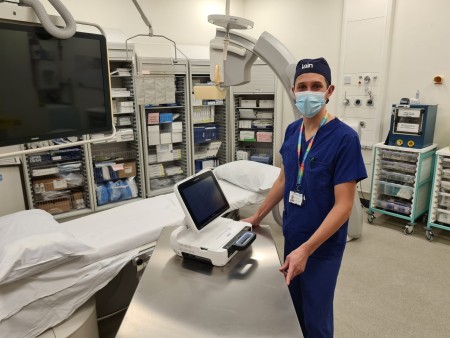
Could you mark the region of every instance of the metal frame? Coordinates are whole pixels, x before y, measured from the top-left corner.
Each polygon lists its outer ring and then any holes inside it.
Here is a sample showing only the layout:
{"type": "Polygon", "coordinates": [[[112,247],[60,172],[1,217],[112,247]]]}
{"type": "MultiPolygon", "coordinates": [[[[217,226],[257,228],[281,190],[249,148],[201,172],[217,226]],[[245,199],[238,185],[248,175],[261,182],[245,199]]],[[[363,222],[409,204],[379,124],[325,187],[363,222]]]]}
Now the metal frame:
{"type": "Polygon", "coordinates": [[[436,152],[434,159],[434,168],[432,190],[432,195],[430,199],[429,208],[429,212],[426,229],[426,240],[432,241],[435,235],[431,228],[436,228],[448,231],[450,231],[450,225],[448,226],[436,223],[436,217],[437,201],[439,190],[437,184],[441,182],[438,173],[440,169],[439,164],[439,157],[448,157],[450,160],[450,148],[446,147],[436,152]]]}

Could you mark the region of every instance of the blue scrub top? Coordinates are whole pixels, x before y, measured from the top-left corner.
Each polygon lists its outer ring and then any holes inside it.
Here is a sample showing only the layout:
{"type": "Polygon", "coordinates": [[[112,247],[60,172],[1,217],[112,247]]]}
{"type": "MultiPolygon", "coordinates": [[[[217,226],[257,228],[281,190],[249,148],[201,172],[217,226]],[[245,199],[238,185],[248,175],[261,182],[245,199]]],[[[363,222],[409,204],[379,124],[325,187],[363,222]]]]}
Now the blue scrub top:
{"type": "MultiPolygon", "coordinates": [[[[299,131],[302,119],[297,120],[289,125],[286,131],[284,142],[280,150],[283,160],[285,179],[283,223],[283,232],[287,246],[293,249],[305,242],[318,228],[334,205],[334,186],[345,182],[354,181],[358,182],[363,179],[368,178],[362,156],[360,143],[357,133],[349,126],[335,118],[320,128],[317,133],[312,147],[305,162],[304,173],[301,186],[301,192],[305,195],[305,200],[302,206],[297,206],[289,202],[289,191],[295,191],[299,166],[297,150],[299,131]]],[[[313,255],[318,256],[333,254],[344,251],[346,241],[348,221],[346,221],[339,230],[317,249],[313,255]]],[[[308,145],[303,132],[300,161],[308,145]]]]}

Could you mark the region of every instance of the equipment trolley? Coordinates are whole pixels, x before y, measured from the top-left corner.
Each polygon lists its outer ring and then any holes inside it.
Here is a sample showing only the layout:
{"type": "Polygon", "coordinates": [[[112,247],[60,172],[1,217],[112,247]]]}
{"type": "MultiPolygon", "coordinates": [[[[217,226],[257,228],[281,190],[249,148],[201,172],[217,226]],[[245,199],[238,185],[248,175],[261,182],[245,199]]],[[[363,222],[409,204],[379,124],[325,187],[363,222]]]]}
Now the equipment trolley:
{"type": "Polygon", "coordinates": [[[432,241],[434,237],[433,227],[445,230],[450,231],[450,147],[446,147],[436,152],[434,170],[432,190],[431,198],[429,208],[429,214],[426,231],[426,238],[430,241],[432,241]]]}
{"type": "Polygon", "coordinates": [[[429,204],[433,169],[433,155],[435,154],[437,146],[436,144],[420,149],[409,148],[385,145],[384,143],[375,144],[371,188],[370,203],[368,212],[368,222],[373,224],[375,217],[375,212],[400,218],[409,221],[404,227],[404,233],[409,234],[413,233],[416,220],[427,213],[429,204]]]}

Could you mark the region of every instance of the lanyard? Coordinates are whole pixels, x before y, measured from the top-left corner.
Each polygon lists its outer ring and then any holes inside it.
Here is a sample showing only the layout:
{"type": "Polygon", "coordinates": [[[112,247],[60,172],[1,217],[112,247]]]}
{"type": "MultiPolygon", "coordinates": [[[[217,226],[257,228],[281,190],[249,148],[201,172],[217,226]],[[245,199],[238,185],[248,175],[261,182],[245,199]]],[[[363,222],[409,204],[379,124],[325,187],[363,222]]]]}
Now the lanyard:
{"type": "MultiPolygon", "coordinates": [[[[327,121],[329,116],[328,111],[321,121],[318,129],[311,139],[304,154],[302,161],[299,165],[298,175],[297,180],[297,190],[301,185],[302,180],[304,173],[304,167],[306,159],[311,149],[316,135],[318,131],[327,121]]],[[[302,120],[302,122],[299,133],[298,144],[298,150],[297,148],[298,155],[298,159],[300,162],[301,146],[302,137],[303,131],[304,123],[302,120]]]]}

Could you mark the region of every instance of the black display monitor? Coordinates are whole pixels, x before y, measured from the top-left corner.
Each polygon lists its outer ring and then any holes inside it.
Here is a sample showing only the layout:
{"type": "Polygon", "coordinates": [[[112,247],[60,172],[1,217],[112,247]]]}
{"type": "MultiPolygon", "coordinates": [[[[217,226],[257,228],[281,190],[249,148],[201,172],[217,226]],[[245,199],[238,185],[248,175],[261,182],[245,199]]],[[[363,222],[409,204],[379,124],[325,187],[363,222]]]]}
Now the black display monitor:
{"type": "Polygon", "coordinates": [[[195,175],[181,182],[175,186],[175,192],[177,197],[181,198],[180,203],[187,217],[188,226],[195,231],[200,231],[214,220],[219,217],[229,209],[229,204],[213,172],[211,170],[195,175]]]}
{"type": "Polygon", "coordinates": [[[112,131],[110,90],[106,39],[103,35],[77,32],[74,36],[68,39],[53,38],[42,26],[0,22],[0,45],[2,46],[0,54],[0,146],[12,145],[51,139],[112,131]]]}

